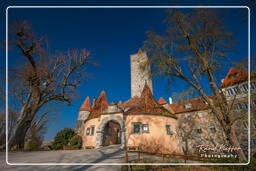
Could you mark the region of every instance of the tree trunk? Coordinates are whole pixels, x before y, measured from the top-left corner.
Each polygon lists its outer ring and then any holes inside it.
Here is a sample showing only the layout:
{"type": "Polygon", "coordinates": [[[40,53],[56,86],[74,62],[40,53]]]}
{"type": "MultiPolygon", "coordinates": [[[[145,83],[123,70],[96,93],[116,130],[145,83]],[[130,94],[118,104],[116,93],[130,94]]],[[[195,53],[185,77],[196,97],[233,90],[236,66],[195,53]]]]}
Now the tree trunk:
{"type": "Polygon", "coordinates": [[[232,145],[237,148],[241,148],[241,150],[238,150],[237,152],[240,163],[241,162],[247,161],[247,158],[244,153],[243,149],[242,149],[240,144],[236,135],[233,129],[231,129],[227,135],[227,137],[231,144],[232,145]]]}
{"type": "Polygon", "coordinates": [[[30,118],[27,113],[25,114],[24,114],[22,118],[17,121],[17,123],[14,128],[13,134],[11,135],[9,139],[8,146],[9,149],[15,146],[17,146],[17,148],[23,148],[25,140],[25,137],[27,132],[30,127],[32,119],[31,115],[30,118]]]}

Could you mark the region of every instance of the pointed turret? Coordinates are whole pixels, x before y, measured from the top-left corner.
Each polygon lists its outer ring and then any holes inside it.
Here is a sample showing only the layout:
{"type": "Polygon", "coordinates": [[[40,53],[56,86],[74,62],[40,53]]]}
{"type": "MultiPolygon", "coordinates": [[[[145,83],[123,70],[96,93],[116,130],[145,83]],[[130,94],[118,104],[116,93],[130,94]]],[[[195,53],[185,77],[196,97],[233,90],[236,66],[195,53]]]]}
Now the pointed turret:
{"type": "Polygon", "coordinates": [[[90,97],[89,99],[88,95],[85,100],[81,106],[79,112],[77,121],[77,125],[76,130],[79,135],[83,135],[84,127],[84,121],[88,118],[91,111],[90,97]]]}
{"type": "Polygon", "coordinates": [[[108,108],[108,102],[106,96],[106,94],[104,90],[102,90],[93,108],[91,114],[93,115],[90,117],[94,117],[101,113],[108,108]]]}
{"type": "Polygon", "coordinates": [[[88,95],[80,108],[80,111],[91,111],[91,105],[89,96],[88,95]]]}

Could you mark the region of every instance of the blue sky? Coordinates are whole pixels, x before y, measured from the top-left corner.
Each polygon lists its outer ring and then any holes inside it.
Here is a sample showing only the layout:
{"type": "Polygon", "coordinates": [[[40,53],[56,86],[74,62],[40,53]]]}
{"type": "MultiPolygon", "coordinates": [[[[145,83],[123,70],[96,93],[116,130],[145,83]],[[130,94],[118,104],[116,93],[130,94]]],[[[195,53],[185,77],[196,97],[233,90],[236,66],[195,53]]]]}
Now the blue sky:
{"type": "MultiPolygon", "coordinates": [[[[91,77],[83,84],[78,89],[80,97],[74,101],[71,106],[62,106],[57,120],[49,124],[49,129],[45,136],[46,140],[52,139],[57,132],[65,127],[74,128],[76,123],[77,116],[79,108],[86,96],[90,96],[91,99],[98,96],[101,90],[105,90],[109,102],[113,101],[117,102],[120,100],[125,101],[130,98],[130,62],[129,55],[137,52],[137,50],[143,46],[143,42],[146,38],[145,31],[153,28],[157,33],[163,33],[165,28],[163,21],[165,17],[165,13],[163,9],[9,9],[9,23],[19,20],[27,20],[33,27],[38,36],[43,35],[47,35],[49,42],[49,46],[52,52],[56,50],[65,51],[69,49],[75,49],[86,48],[91,51],[93,60],[101,65],[97,67],[89,67],[87,71],[91,77]]],[[[226,15],[226,20],[225,25],[236,34],[235,39],[239,40],[238,45],[231,54],[230,61],[237,60],[241,57],[247,57],[247,27],[246,16],[243,15],[245,9],[223,9],[226,15]]],[[[157,99],[162,96],[166,99],[174,92],[178,92],[184,90],[184,86],[175,86],[179,84],[173,82],[174,88],[167,90],[167,82],[163,79],[153,81],[154,96],[157,99]]],[[[21,57],[18,53],[13,52],[9,57],[9,66],[16,65],[21,57]]],[[[1,25],[2,31],[4,29],[1,25]]]]}

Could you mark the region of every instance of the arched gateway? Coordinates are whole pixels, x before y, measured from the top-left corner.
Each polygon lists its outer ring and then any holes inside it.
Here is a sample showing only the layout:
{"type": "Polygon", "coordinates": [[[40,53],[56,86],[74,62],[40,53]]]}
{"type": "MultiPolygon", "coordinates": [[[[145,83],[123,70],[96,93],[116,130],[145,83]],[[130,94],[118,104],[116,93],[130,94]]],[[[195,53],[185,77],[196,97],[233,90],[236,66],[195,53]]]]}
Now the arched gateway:
{"type": "Polygon", "coordinates": [[[98,148],[105,145],[117,144],[121,144],[124,145],[125,132],[124,129],[124,123],[122,117],[113,115],[110,115],[110,116],[103,118],[96,132],[96,148],[98,148]],[[110,128],[110,131],[112,132],[109,132],[105,129],[110,128]]]}

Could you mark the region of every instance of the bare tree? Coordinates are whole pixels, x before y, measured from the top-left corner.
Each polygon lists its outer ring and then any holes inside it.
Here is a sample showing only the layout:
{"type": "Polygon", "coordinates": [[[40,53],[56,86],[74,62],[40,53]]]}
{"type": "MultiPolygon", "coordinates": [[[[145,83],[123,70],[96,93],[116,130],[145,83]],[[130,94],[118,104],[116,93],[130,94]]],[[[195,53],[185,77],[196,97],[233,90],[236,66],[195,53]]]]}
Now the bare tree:
{"type": "Polygon", "coordinates": [[[43,107],[47,106],[50,102],[64,102],[71,105],[73,95],[82,78],[85,66],[88,62],[88,59],[90,55],[88,51],[84,49],[82,50],[70,50],[66,53],[60,53],[56,55],[51,54],[47,48],[47,43],[46,39],[42,37],[37,39],[34,33],[32,33],[31,28],[26,22],[22,22],[15,25],[11,31],[12,35],[9,37],[13,38],[9,42],[12,46],[17,47],[23,56],[21,66],[10,69],[9,83],[16,84],[19,88],[12,92],[15,98],[19,98],[20,102],[21,102],[19,115],[13,133],[9,138],[8,148],[10,148],[16,145],[21,148],[24,145],[25,137],[28,130],[34,128],[33,126],[35,117],[43,107]]]}
{"type": "MultiPolygon", "coordinates": [[[[219,87],[216,75],[223,67],[223,63],[228,53],[232,48],[234,44],[232,33],[226,30],[223,23],[223,19],[218,14],[215,10],[206,10],[198,9],[191,12],[184,12],[173,10],[168,11],[168,16],[166,20],[168,24],[168,27],[165,35],[160,35],[152,31],[147,31],[148,38],[145,42],[146,49],[150,56],[153,69],[169,77],[174,77],[184,81],[199,92],[202,97],[208,104],[214,115],[222,127],[230,144],[239,148],[240,144],[233,128],[234,125],[239,118],[235,118],[231,117],[232,107],[233,103],[229,103],[226,98],[223,91],[219,87]],[[212,100],[207,94],[205,90],[209,87],[217,100],[212,100]]],[[[240,161],[245,161],[246,157],[243,151],[239,150],[238,154],[240,161]]]]}

